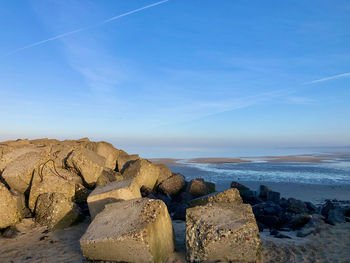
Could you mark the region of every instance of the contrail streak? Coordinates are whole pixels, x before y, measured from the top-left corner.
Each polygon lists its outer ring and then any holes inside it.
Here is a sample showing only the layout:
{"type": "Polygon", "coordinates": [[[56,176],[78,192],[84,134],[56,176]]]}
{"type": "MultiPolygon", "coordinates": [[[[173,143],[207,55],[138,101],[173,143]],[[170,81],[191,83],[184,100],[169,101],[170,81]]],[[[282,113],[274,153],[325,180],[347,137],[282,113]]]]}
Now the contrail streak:
{"type": "Polygon", "coordinates": [[[27,49],[44,44],[48,42],[62,38],[88,29],[93,27],[100,26],[126,16],[133,14],[152,7],[162,4],[169,1],[170,0],[164,0],[136,9],[108,19],[101,22],[92,26],[85,27],[71,31],[64,33],[58,35],[41,41],[36,42],[31,44],[17,49],[2,56],[0,57],[6,57],[12,55],[21,51],[27,49]]]}
{"type": "Polygon", "coordinates": [[[306,84],[312,84],[326,81],[334,79],[342,78],[346,77],[350,77],[350,73],[342,73],[344,74],[340,74],[324,78],[316,80],[314,80],[309,82],[303,83],[306,84]]]}

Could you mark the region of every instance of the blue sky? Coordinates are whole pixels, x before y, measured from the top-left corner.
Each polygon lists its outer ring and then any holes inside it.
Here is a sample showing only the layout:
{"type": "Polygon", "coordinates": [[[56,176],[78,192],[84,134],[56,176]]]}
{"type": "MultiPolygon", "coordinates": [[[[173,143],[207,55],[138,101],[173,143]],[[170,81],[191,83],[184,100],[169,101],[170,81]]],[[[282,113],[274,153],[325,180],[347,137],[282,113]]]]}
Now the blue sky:
{"type": "Polygon", "coordinates": [[[0,8],[0,139],[52,137],[61,139],[88,137],[95,140],[106,140],[131,152],[139,152],[146,156],[230,156],[237,148],[249,148],[321,146],[342,146],[350,144],[350,1],[315,1],[171,0],[110,21],[108,19],[158,2],[147,0],[33,0],[21,1],[3,0],[0,8]],[[73,34],[60,35],[80,29],[84,29],[73,34]]]}

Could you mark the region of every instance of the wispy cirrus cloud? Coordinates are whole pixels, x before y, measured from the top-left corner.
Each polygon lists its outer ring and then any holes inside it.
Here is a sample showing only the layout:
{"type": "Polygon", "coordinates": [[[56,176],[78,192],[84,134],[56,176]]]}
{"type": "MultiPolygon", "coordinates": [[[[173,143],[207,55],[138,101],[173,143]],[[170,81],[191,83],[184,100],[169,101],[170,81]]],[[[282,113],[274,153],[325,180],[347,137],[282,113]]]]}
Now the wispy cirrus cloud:
{"type": "Polygon", "coordinates": [[[331,80],[336,79],[350,77],[350,72],[348,73],[344,73],[331,76],[315,80],[308,82],[302,83],[305,84],[311,84],[318,83],[331,80]]]}

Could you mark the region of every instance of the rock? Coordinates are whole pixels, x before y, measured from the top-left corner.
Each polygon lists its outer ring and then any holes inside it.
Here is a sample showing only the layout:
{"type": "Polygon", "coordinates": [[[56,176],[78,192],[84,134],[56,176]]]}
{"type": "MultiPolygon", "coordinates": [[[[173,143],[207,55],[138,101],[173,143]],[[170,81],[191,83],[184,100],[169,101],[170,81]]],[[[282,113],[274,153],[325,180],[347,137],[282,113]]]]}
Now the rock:
{"type": "Polygon", "coordinates": [[[328,215],[325,221],[329,224],[334,225],[345,222],[345,215],[343,209],[337,207],[333,209],[328,212],[328,215]]]}
{"type": "Polygon", "coordinates": [[[307,208],[304,202],[300,200],[297,200],[293,198],[289,198],[288,201],[288,206],[287,210],[290,212],[297,214],[307,213],[307,208]]]}
{"type": "Polygon", "coordinates": [[[162,164],[158,164],[157,166],[159,167],[159,176],[156,183],[156,186],[160,185],[160,184],[169,178],[173,176],[172,172],[170,170],[166,165],[162,164]]]}
{"type": "Polygon", "coordinates": [[[330,210],[331,210],[335,209],[335,205],[331,202],[333,201],[327,200],[326,199],[326,203],[322,206],[321,210],[321,214],[325,217],[327,218],[330,210]]]}
{"type": "Polygon", "coordinates": [[[215,183],[209,182],[205,182],[206,186],[207,186],[208,192],[209,194],[214,193],[216,192],[216,188],[215,183]]]}
{"type": "Polygon", "coordinates": [[[20,217],[23,218],[31,217],[31,213],[30,211],[26,206],[26,200],[25,195],[13,189],[10,190],[10,191],[14,200],[15,200],[16,205],[18,210],[20,214],[20,217]]]}
{"type": "Polygon", "coordinates": [[[245,191],[250,190],[250,189],[242,184],[238,183],[239,182],[232,181],[231,184],[231,188],[235,188],[239,190],[240,191],[245,191]]]}
{"type": "Polygon", "coordinates": [[[291,239],[293,238],[288,235],[282,234],[283,233],[279,233],[275,235],[276,238],[285,239],[291,239]]]}
{"type": "Polygon", "coordinates": [[[40,195],[46,193],[50,194],[53,193],[59,193],[63,195],[66,199],[71,201],[75,195],[75,183],[68,179],[73,177],[69,171],[59,168],[56,169],[48,164],[35,170],[31,186],[28,203],[28,208],[34,213],[37,199],[40,195]]]}
{"type": "Polygon", "coordinates": [[[80,204],[87,203],[87,199],[90,194],[93,191],[83,186],[85,185],[80,184],[76,184],[75,187],[75,192],[74,201],[75,203],[80,204]]]}
{"type": "Polygon", "coordinates": [[[308,223],[311,218],[311,216],[307,214],[298,214],[293,216],[291,221],[290,223],[290,227],[294,230],[295,230],[299,229],[303,227],[308,223]]]}
{"type": "Polygon", "coordinates": [[[315,233],[315,229],[313,228],[302,228],[302,229],[298,231],[296,235],[298,236],[296,237],[305,237],[311,234],[314,234],[315,233]]]}
{"type": "Polygon", "coordinates": [[[83,149],[78,149],[73,151],[68,157],[66,161],[67,167],[74,171],[78,174],[81,175],[84,180],[90,187],[94,186],[97,180],[102,174],[105,164],[105,158],[101,156],[90,150],[82,148],[83,149]]]}
{"type": "Polygon", "coordinates": [[[172,211],[172,219],[175,220],[180,220],[185,221],[186,219],[186,211],[189,207],[189,205],[188,204],[183,202],[184,203],[172,203],[170,210],[172,211]]]}
{"type": "Polygon", "coordinates": [[[34,152],[29,152],[19,157],[4,169],[2,176],[10,187],[20,192],[21,193],[25,193],[28,189],[32,178],[33,170],[39,166],[43,160],[41,154],[34,152]]]}
{"type": "Polygon", "coordinates": [[[0,184],[0,229],[1,229],[14,225],[20,220],[21,216],[19,211],[18,210],[16,202],[8,189],[1,183],[0,184]]]}
{"type": "Polygon", "coordinates": [[[237,205],[232,205],[214,204],[216,205],[199,206],[187,209],[186,218],[186,238],[187,260],[191,262],[213,262],[217,261],[230,262],[255,262],[261,246],[261,241],[259,235],[259,231],[250,205],[243,204],[237,205]]]}
{"type": "Polygon", "coordinates": [[[90,225],[86,232],[80,240],[81,248],[84,256],[92,260],[116,261],[121,262],[154,262],[158,263],[163,261],[174,249],[174,234],[171,220],[165,204],[159,200],[143,198],[120,202],[107,205],[104,211],[97,215],[90,225]]]}
{"type": "Polygon", "coordinates": [[[35,211],[35,220],[37,223],[50,229],[64,228],[69,226],[76,221],[79,215],[78,209],[74,203],[66,198],[64,194],[60,193],[44,193],[38,197],[36,206],[35,211]]]}
{"type": "Polygon", "coordinates": [[[141,158],[139,156],[138,154],[131,155],[128,155],[126,152],[122,151],[120,151],[117,161],[117,165],[116,170],[122,173],[128,164],[141,158]]]}
{"type": "Polygon", "coordinates": [[[252,205],[258,204],[262,202],[262,201],[258,196],[256,191],[250,190],[242,190],[241,189],[240,194],[242,198],[244,203],[248,203],[252,205]]]}
{"type": "Polygon", "coordinates": [[[313,213],[317,211],[318,209],[317,208],[313,203],[309,202],[305,202],[306,207],[309,211],[309,212],[313,213]]]}
{"type": "Polygon", "coordinates": [[[238,190],[234,188],[229,189],[223,192],[215,193],[204,196],[194,199],[193,200],[189,202],[189,207],[193,207],[201,205],[214,204],[218,203],[219,204],[242,204],[242,198],[241,198],[238,190]]]}
{"type": "Polygon", "coordinates": [[[105,142],[91,142],[86,145],[86,148],[95,152],[99,155],[105,158],[105,166],[110,169],[115,170],[117,166],[117,160],[119,157],[120,152],[118,149],[114,148],[112,144],[105,142]]]}
{"type": "Polygon", "coordinates": [[[113,170],[109,168],[105,168],[102,173],[100,177],[97,179],[96,186],[101,186],[111,182],[118,181],[120,181],[124,179],[122,175],[120,173],[113,170]]]}
{"type": "Polygon", "coordinates": [[[141,196],[139,185],[135,182],[134,178],[131,178],[120,181],[117,181],[109,183],[105,185],[97,187],[88,197],[87,200],[91,217],[93,218],[104,209],[106,204],[127,200],[138,198],[142,197],[141,196]]]}
{"type": "Polygon", "coordinates": [[[198,179],[192,179],[188,185],[186,191],[194,197],[196,198],[197,197],[203,196],[209,194],[209,191],[205,182],[204,179],[200,178],[196,178],[198,179]]]}
{"type": "Polygon", "coordinates": [[[267,201],[271,201],[275,203],[279,203],[280,199],[280,193],[278,192],[273,191],[268,187],[264,185],[260,185],[259,196],[262,200],[267,201]]]}
{"type": "Polygon", "coordinates": [[[123,177],[126,179],[133,178],[135,182],[135,183],[139,185],[139,188],[144,187],[148,188],[153,189],[159,176],[160,168],[156,165],[147,160],[143,159],[139,159],[134,162],[128,167],[127,167],[123,173],[123,177]]]}
{"type": "Polygon", "coordinates": [[[184,188],[185,184],[184,178],[182,175],[178,174],[171,174],[173,175],[169,177],[161,182],[158,186],[158,188],[161,192],[170,196],[174,196],[176,195],[184,188]]]}

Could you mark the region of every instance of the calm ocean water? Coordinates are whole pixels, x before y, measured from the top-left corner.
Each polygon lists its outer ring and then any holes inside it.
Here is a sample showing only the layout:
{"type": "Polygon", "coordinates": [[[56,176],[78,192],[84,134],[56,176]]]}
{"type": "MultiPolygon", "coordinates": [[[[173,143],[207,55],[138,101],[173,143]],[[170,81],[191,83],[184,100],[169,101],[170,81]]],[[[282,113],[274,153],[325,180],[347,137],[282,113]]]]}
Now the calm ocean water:
{"type": "Polygon", "coordinates": [[[350,154],[341,156],[329,158],[327,161],[319,163],[307,163],[285,162],[280,163],[264,162],[260,160],[256,160],[250,163],[216,163],[212,164],[190,163],[181,160],[179,165],[170,165],[169,168],[174,172],[178,172],[184,174],[188,180],[199,177],[215,183],[228,183],[232,181],[251,181],[274,182],[288,182],[299,183],[322,184],[330,184],[335,185],[350,184],[350,154]]]}

